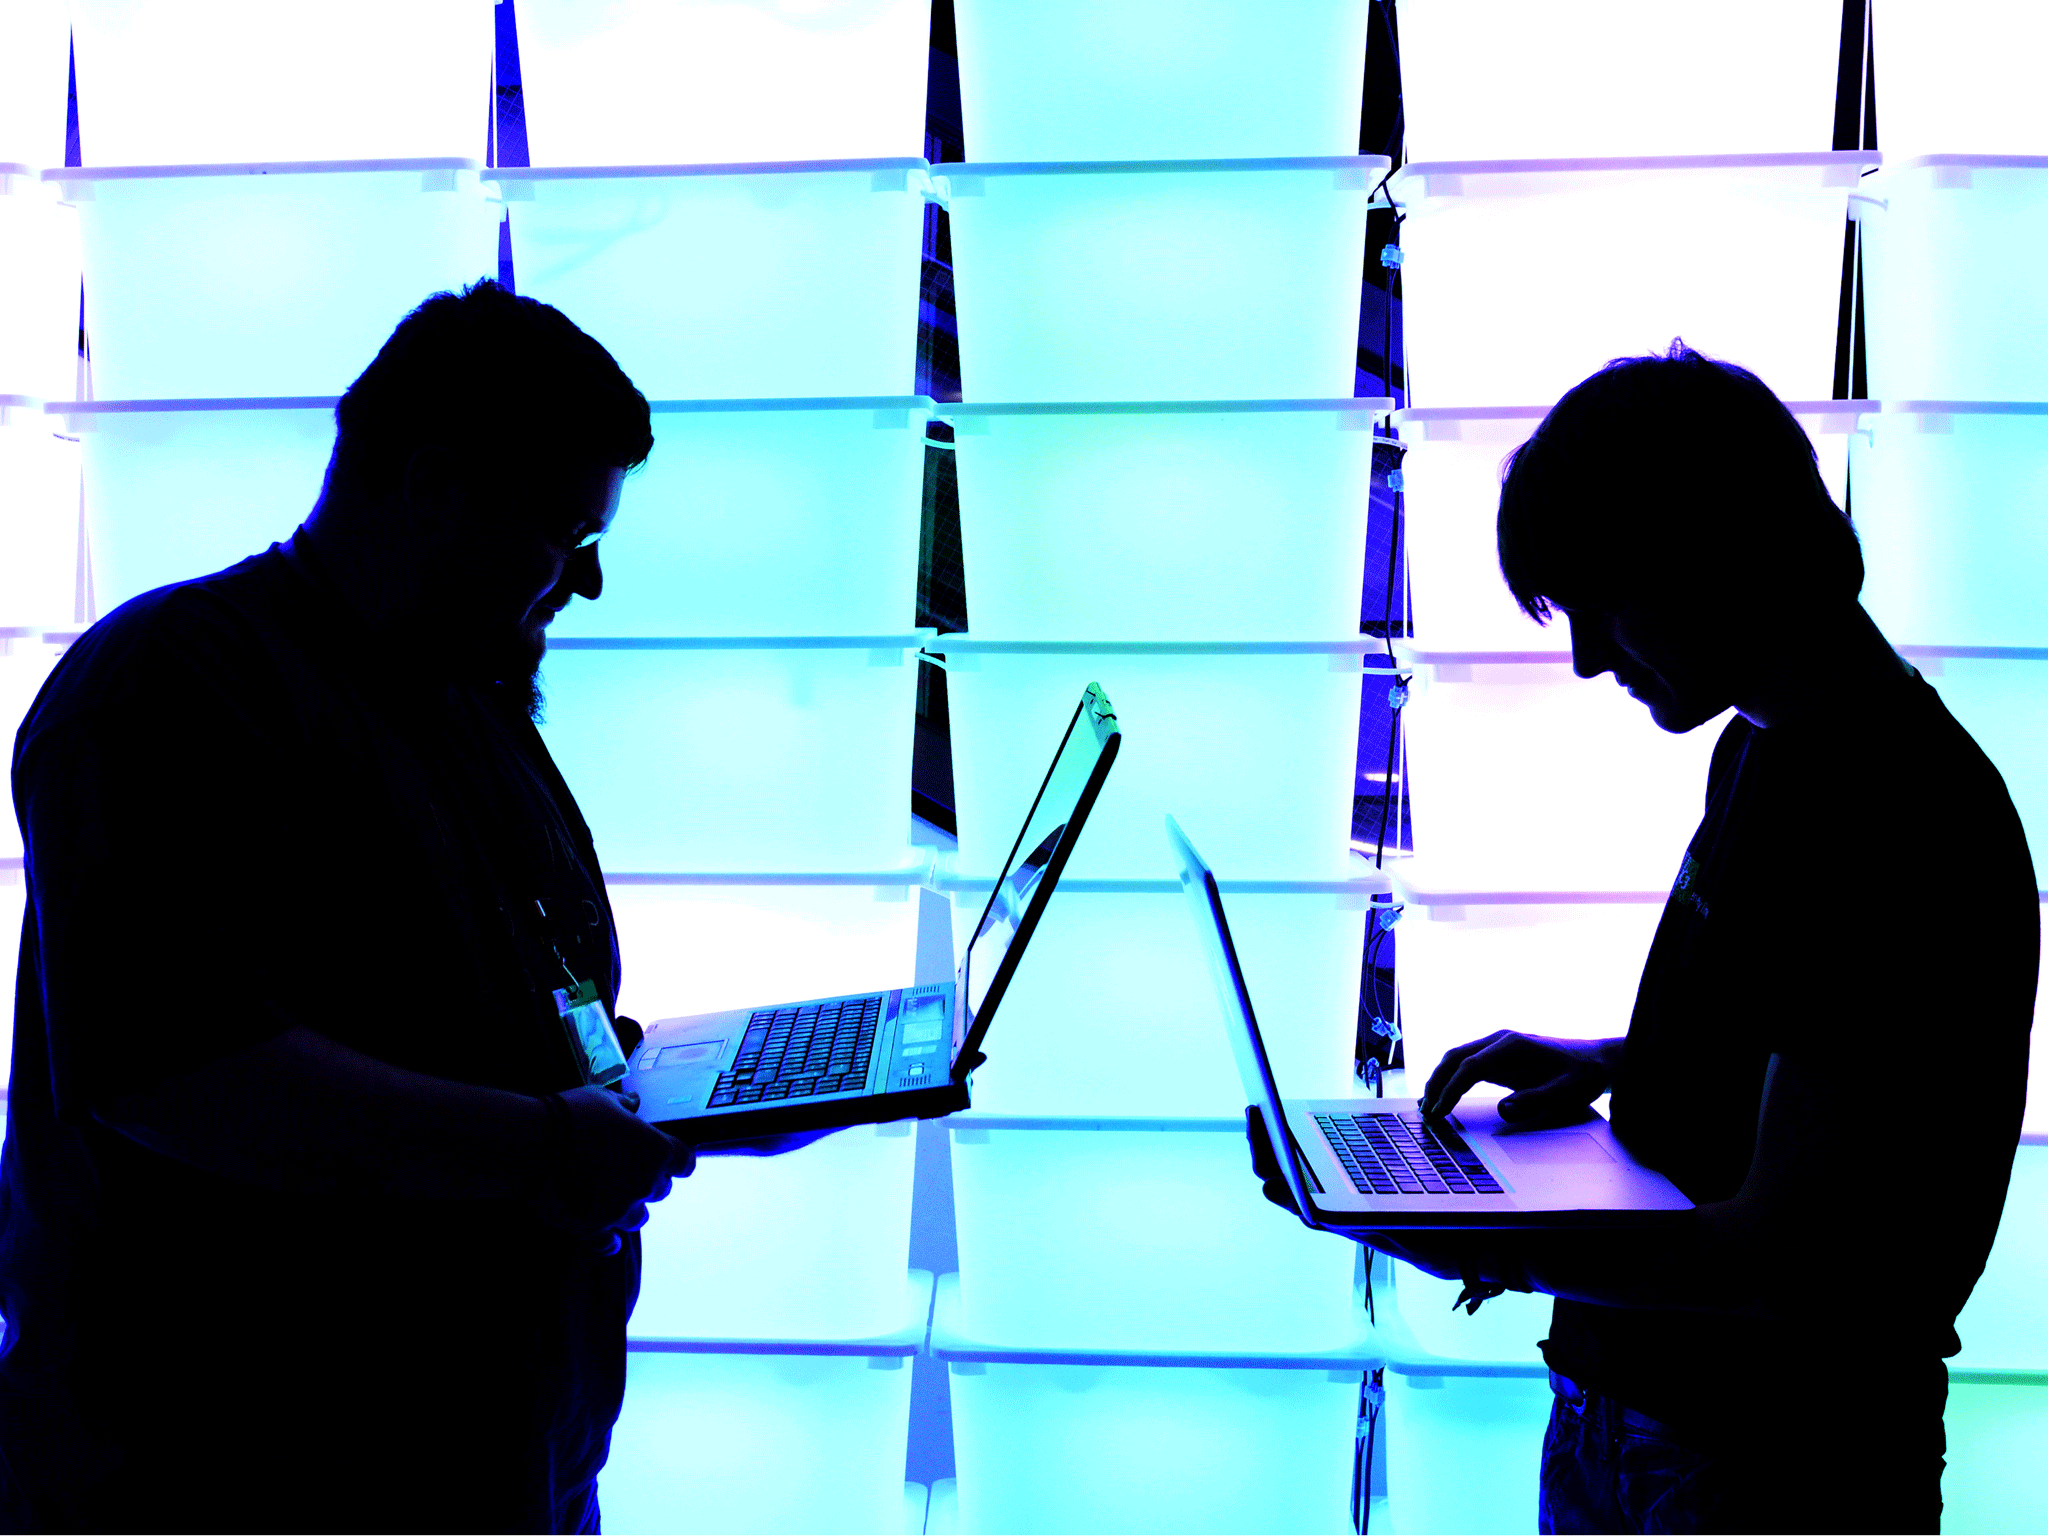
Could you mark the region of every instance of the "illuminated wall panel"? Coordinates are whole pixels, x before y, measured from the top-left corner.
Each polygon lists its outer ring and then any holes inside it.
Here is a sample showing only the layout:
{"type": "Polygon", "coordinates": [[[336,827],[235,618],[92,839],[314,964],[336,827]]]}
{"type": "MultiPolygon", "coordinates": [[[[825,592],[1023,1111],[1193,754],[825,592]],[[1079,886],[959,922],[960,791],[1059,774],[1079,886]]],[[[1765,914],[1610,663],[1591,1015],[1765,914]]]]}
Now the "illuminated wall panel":
{"type": "MultiPolygon", "coordinates": [[[[0,934],[19,935],[25,914],[26,888],[19,868],[0,868],[0,934]]],[[[0,990],[0,997],[6,998],[10,1021],[12,1017],[20,945],[16,942],[0,943],[0,990]]],[[[0,1030],[0,1089],[11,1081],[11,1057],[13,1042],[13,1028],[0,1030]]],[[[0,860],[21,858],[18,841],[11,853],[7,852],[5,843],[0,841],[0,860]]],[[[19,722],[9,729],[7,717],[0,715],[0,728],[8,728],[8,741],[19,722]]],[[[4,677],[8,659],[0,656],[0,677],[4,677]]],[[[0,1104],[0,1118],[4,1118],[4,1104],[0,1104]]]]}
{"type": "Polygon", "coordinates": [[[1000,868],[1044,775],[1044,744],[1058,741],[1087,682],[1099,681],[1119,714],[1124,743],[1068,869],[1076,877],[1176,877],[1162,818],[1173,813],[1225,879],[1340,879],[1346,875],[1360,686],[1362,641],[1132,645],[948,640],[945,645],[962,873],[992,876],[1000,868]]]}
{"type": "Polygon", "coordinates": [[[1390,400],[1334,400],[1130,407],[1113,405],[955,406],[947,410],[955,425],[967,599],[977,635],[1008,639],[1193,640],[1321,640],[1354,631],[1360,605],[1374,422],[1390,400]]]}
{"type": "Polygon", "coordinates": [[[289,537],[317,500],[334,438],[333,400],[316,398],[279,401],[249,400],[188,408],[183,402],[82,402],[69,405],[61,419],[83,444],[85,495],[96,601],[102,613],[157,586],[209,574],[289,537]]]}
{"type": "Polygon", "coordinates": [[[0,0],[0,163],[36,168],[64,163],[68,55],[70,26],[65,0],[0,0]]]}
{"type": "Polygon", "coordinates": [[[76,51],[82,149],[90,166],[154,165],[481,156],[485,137],[485,103],[491,75],[492,8],[488,0],[350,0],[344,7],[278,3],[274,0],[183,0],[173,5],[138,0],[68,0],[76,51]]]}
{"type": "MultiPolygon", "coordinates": [[[[0,638],[0,737],[11,765],[14,739],[27,712],[57,658],[57,650],[33,637],[0,638]]],[[[0,816],[0,861],[19,860],[24,856],[19,827],[10,798],[6,814],[0,816]]],[[[8,949],[10,966],[18,947],[19,926],[6,930],[15,937],[0,947],[8,949]]],[[[11,1019],[12,993],[10,989],[5,995],[11,1019]]]]}
{"type": "MultiPolygon", "coordinates": [[[[1709,7],[1624,0],[1569,0],[1537,6],[1520,0],[1402,0],[1398,7],[1404,128],[1410,158],[1427,160],[1748,153],[1799,150],[1826,142],[1833,114],[1843,9],[1835,0],[1721,0],[1709,7]]],[[[1887,144],[1892,94],[1887,80],[1887,144]]]]}
{"type": "Polygon", "coordinates": [[[445,160],[403,170],[347,165],[58,171],[66,200],[79,206],[83,233],[86,306],[96,396],[111,400],[339,395],[377,353],[396,321],[432,292],[459,286],[495,270],[496,212],[480,193],[475,161],[445,160]]]}
{"type": "Polygon", "coordinates": [[[24,174],[0,171],[0,394],[43,399],[66,399],[74,395],[77,366],[80,281],[79,229],[75,210],[58,202],[56,188],[24,174]]]}
{"type": "Polygon", "coordinates": [[[550,699],[542,733],[566,780],[576,787],[605,868],[632,871],[887,870],[909,863],[905,798],[913,739],[916,634],[773,641],[569,642],[551,647],[541,674],[550,699]]]}
{"type": "Polygon", "coordinates": [[[1548,1334],[1553,1299],[1540,1293],[1511,1291],[1491,1299],[1474,1314],[1455,1304],[1463,1289],[1462,1281],[1440,1279],[1408,1265],[1375,1255],[1373,1259],[1376,1336],[1392,1358],[1416,1368],[1442,1362],[1528,1366],[1542,1363],[1537,1343],[1548,1334]]]}
{"type": "Polygon", "coordinates": [[[1410,214],[1402,230],[1404,319],[1412,399],[1431,406],[1547,404],[1613,357],[1662,350],[1678,335],[1703,352],[1748,367],[1785,399],[1818,399],[1831,395],[1847,195],[1874,154],[1812,154],[1710,156],[1704,163],[1603,166],[1598,162],[1411,162],[1394,177],[1393,194],[1410,214]],[[1730,260],[1730,231],[1768,260],[1730,260]]]}
{"type": "Polygon", "coordinates": [[[1938,691],[1946,705],[1999,770],[2023,822],[2039,879],[2048,859],[2048,754],[2042,747],[2048,740],[2048,659],[2034,658],[1946,656],[1909,656],[1938,691]]]}
{"type": "Polygon", "coordinates": [[[1382,156],[1290,160],[947,165],[962,376],[980,401],[1348,399],[1353,391],[1366,206],[1370,190],[1389,166],[1382,156]]]}
{"type": "Polygon", "coordinates": [[[974,156],[985,161],[1130,160],[1348,154],[1356,150],[1371,7],[1362,0],[1305,0],[1279,7],[1253,0],[1153,0],[1105,6],[1090,0],[955,0],[965,141],[974,156]]]}
{"type": "Polygon", "coordinates": [[[588,0],[524,0],[517,15],[527,138],[533,164],[542,166],[760,162],[920,155],[923,151],[931,0],[833,0],[829,3],[792,5],[766,0],[638,0],[593,6],[588,0]]]}
{"type": "Polygon", "coordinates": [[[2041,1446],[2048,1441],[2048,1390],[2037,1381],[1951,1380],[1946,1413],[1946,1468],[1942,1481],[1942,1529],[1950,1533],[2001,1533],[2048,1528],[2048,1490],[2038,1473],[2041,1446]]]}
{"type": "Polygon", "coordinates": [[[1404,1536],[1414,1533],[1518,1532],[1535,1529],[1541,1450],[1553,1396],[1542,1368],[1524,1365],[1510,1374],[1500,1368],[1440,1366],[1420,1369],[1394,1365],[1385,1376],[1389,1523],[1404,1536]]]}
{"type": "Polygon", "coordinates": [[[571,603],[550,626],[551,637],[898,633],[915,618],[919,509],[925,465],[924,427],[933,403],[920,396],[805,403],[660,401],[654,404],[652,457],[628,479],[620,514],[602,546],[603,601],[571,603]]]}
{"type": "Polygon", "coordinates": [[[907,395],[913,387],[926,162],[918,158],[748,168],[674,166],[494,172],[507,200],[512,247],[521,293],[559,306],[605,343],[650,400],[907,395]]]}
{"type": "Polygon", "coordinates": [[[1873,28],[1876,75],[1880,82],[1881,140],[1892,163],[1930,152],[2048,155],[2048,98],[2040,91],[2037,62],[2048,49],[2048,10],[2021,0],[1948,0],[1934,7],[1915,0],[1873,0],[1873,28]]]}
{"type": "Polygon", "coordinates": [[[0,395],[0,637],[15,631],[68,628],[74,619],[78,571],[79,445],[53,434],[51,421],[40,412],[7,406],[0,395]]]}

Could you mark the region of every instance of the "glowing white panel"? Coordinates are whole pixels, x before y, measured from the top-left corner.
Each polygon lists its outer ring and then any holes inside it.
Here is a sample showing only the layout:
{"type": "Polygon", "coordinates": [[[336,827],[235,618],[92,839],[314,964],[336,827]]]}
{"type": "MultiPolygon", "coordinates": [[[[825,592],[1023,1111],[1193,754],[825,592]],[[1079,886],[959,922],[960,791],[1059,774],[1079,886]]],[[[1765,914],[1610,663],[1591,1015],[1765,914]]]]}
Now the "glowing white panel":
{"type": "Polygon", "coordinates": [[[1002,866],[1085,685],[1099,681],[1116,709],[1125,738],[1068,870],[1074,876],[1174,878],[1176,871],[1162,828],[1165,814],[1178,816],[1222,875],[1232,879],[1332,879],[1346,876],[1361,684],[1360,642],[1302,642],[1285,645],[1072,645],[972,641],[948,636],[945,644],[962,872],[992,876],[1002,866]]]}
{"type": "Polygon", "coordinates": [[[641,1293],[628,1332],[636,1340],[697,1337],[853,1339],[885,1333],[902,1321],[915,1157],[914,1120],[852,1127],[796,1151],[772,1158],[708,1157],[651,1212],[645,1230],[641,1293]]]}
{"type": "Polygon", "coordinates": [[[991,401],[1333,399],[1353,394],[1367,196],[1388,166],[1383,156],[1320,159],[947,167],[962,374],[978,398],[991,401]]]}
{"type": "Polygon", "coordinates": [[[1113,641],[1170,637],[1210,640],[1332,639],[1357,633],[1372,463],[1372,423],[1391,401],[1347,400],[1322,402],[1255,402],[1193,407],[1091,405],[954,407],[968,609],[980,634],[1021,639],[1082,636],[1113,641]]]}
{"type": "Polygon", "coordinates": [[[1105,6],[1094,0],[962,0],[955,8],[966,147],[983,161],[1119,160],[1349,154],[1357,148],[1371,8],[1364,0],[1311,0],[1279,7],[1253,0],[1155,0],[1105,6]]]}
{"type": "Polygon", "coordinates": [[[436,290],[457,288],[495,270],[496,212],[481,194],[474,163],[449,160],[430,168],[383,169],[354,166],[231,167],[216,171],[64,172],[65,197],[80,206],[95,394],[105,399],[337,395],[368,365],[400,318],[436,290]]]}
{"type": "MultiPolygon", "coordinates": [[[[0,746],[11,765],[15,737],[38,692],[59,656],[55,648],[33,638],[0,639],[0,746]]],[[[19,860],[24,856],[19,827],[10,801],[6,814],[0,816],[0,861],[19,860]]],[[[12,991],[3,994],[11,1011],[12,991]]]]}
{"type": "MultiPolygon", "coordinates": [[[[1003,1000],[985,1048],[990,1060],[973,1085],[976,1108],[1005,1114],[1241,1116],[1245,1102],[1198,937],[1177,885],[1162,882],[1097,882],[1063,879],[1003,1000]]],[[[1283,1089],[1294,1096],[1341,1096],[1351,1091],[1363,943],[1372,880],[1311,884],[1223,882],[1228,915],[1250,992],[1283,1089]]],[[[955,952],[962,950],[988,897],[985,882],[948,882],[954,888],[955,952]]],[[[1190,836],[1210,841],[1191,819],[1190,836]]]]}
{"type": "Polygon", "coordinates": [[[1385,1375],[1386,1401],[1381,1430],[1386,1437],[1389,1524],[1401,1533],[1520,1532],[1535,1528],[1540,1456],[1553,1397],[1543,1370],[1525,1366],[1515,1375],[1426,1373],[1395,1366],[1385,1375]]]}
{"type": "Polygon", "coordinates": [[[482,155],[485,142],[494,34],[490,0],[355,0],[341,8],[247,0],[68,0],[75,41],[82,150],[88,165],[157,165],[482,155]]]}
{"type": "Polygon", "coordinates": [[[1362,1351],[1272,1356],[1255,1365],[1221,1351],[1155,1355],[1131,1352],[1108,1364],[1102,1352],[991,1349],[961,1336],[952,1277],[942,1277],[933,1325],[932,1352],[949,1363],[959,1531],[968,1532],[1176,1531],[1349,1532],[1351,1472],[1361,1375],[1368,1360],[1362,1351]]]}
{"type": "Polygon", "coordinates": [[[678,647],[585,649],[572,640],[550,650],[544,665],[547,745],[582,807],[606,869],[614,871],[885,870],[908,863],[906,801],[914,727],[916,668],[905,661],[918,639],[899,635],[803,643],[688,641],[678,647]]]}
{"type": "Polygon", "coordinates": [[[2040,401],[2048,398],[2048,289],[2039,278],[2038,253],[2048,241],[2048,158],[1939,155],[1902,160],[1894,154],[1884,175],[1872,179],[1852,205],[1862,233],[1870,392],[1889,400],[2040,401]]]}
{"type": "Polygon", "coordinates": [[[64,420],[84,444],[84,482],[95,597],[101,613],[157,586],[212,573],[288,537],[317,500],[333,439],[332,400],[222,402],[222,408],[185,409],[161,402],[93,402],[74,405],[64,420]]]}
{"type": "MultiPolygon", "coordinates": [[[[1451,406],[1397,411],[1393,419],[1407,448],[1401,467],[1405,488],[1403,528],[1416,644],[1434,650],[1518,652],[1561,649],[1570,645],[1566,626],[1559,620],[1546,630],[1521,611],[1500,573],[1495,532],[1504,462],[1547,412],[1543,406],[1451,406]]],[[[1838,506],[1846,504],[1848,444],[1857,422],[1857,402],[1790,402],[1816,449],[1821,474],[1838,506]]]]}
{"type": "Polygon", "coordinates": [[[519,57],[531,163],[544,166],[672,163],[728,163],[921,155],[923,149],[932,0],[611,0],[528,0],[518,11],[519,57]]]}
{"type": "Polygon", "coordinates": [[[36,168],[64,163],[70,24],[64,0],[0,0],[0,162],[36,168]]]}
{"type": "Polygon", "coordinates": [[[932,402],[920,396],[812,402],[793,409],[780,402],[658,402],[654,408],[655,449],[649,461],[628,480],[620,513],[601,548],[604,588],[600,603],[572,603],[550,627],[554,636],[719,634],[736,635],[892,633],[914,620],[925,448],[923,430],[932,402]]]}
{"type": "Polygon", "coordinates": [[[494,172],[508,200],[512,246],[521,292],[558,306],[609,348],[649,398],[686,399],[905,395],[913,386],[926,164],[921,158],[735,169],[680,166],[494,172]]]}
{"type": "MultiPolygon", "coordinates": [[[[1309,1229],[1265,1200],[1249,1162],[1241,1105],[1234,1117],[1199,1121],[1002,1121],[982,1127],[979,1113],[949,1119],[960,1264],[960,1328],[968,1337],[1015,1346],[1124,1349],[1293,1350],[1343,1347],[1355,1335],[1354,1246],[1309,1229]]],[[[1002,1073],[994,1061],[983,1072],[991,1082],[1002,1073]]]]}
{"type": "Polygon", "coordinates": [[[78,444],[53,434],[54,423],[39,411],[32,414],[0,406],[0,636],[21,629],[61,629],[70,626],[76,613],[80,474],[78,444]]]}
{"type": "Polygon", "coordinates": [[[624,1402],[598,1488],[605,1529],[614,1532],[898,1532],[903,1528],[910,1385],[909,1359],[922,1335],[930,1275],[913,1273],[912,1306],[904,1306],[903,1271],[898,1268],[896,1320],[909,1325],[872,1344],[873,1353],[823,1353],[795,1342],[744,1353],[719,1353],[711,1340],[680,1349],[629,1349],[624,1402]]]}
{"type": "MultiPolygon", "coordinates": [[[[1666,898],[1660,890],[1636,892],[1633,900],[1543,901],[1537,891],[1461,891],[1429,883],[1425,872],[1402,872],[1397,878],[1406,908],[1397,932],[1398,975],[1407,1062],[1413,1083],[1422,1084],[1447,1050],[1505,1027],[1562,1038],[1607,1038],[1626,1034],[1640,976],[1666,898]]],[[[1683,850],[1682,843],[1669,855],[1673,874],[1683,850]]],[[[1447,1353],[1437,1341],[1426,1346],[1447,1353]]]]}
{"type": "MultiPolygon", "coordinates": [[[[11,1021],[27,892],[21,873],[15,869],[0,870],[0,998],[5,998],[11,1021]]],[[[0,1090],[11,1082],[11,1056],[14,1032],[11,1027],[0,1033],[0,1090]]],[[[20,857],[18,847],[12,856],[0,852],[0,857],[20,857]]],[[[4,1117],[5,1105],[0,1103],[0,1117],[4,1117]]],[[[5,661],[0,659],[0,669],[4,669],[5,661]]]]}
{"type": "Polygon", "coordinates": [[[1585,682],[1574,677],[1567,660],[1501,664],[1444,653],[1424,653],[1431,664],[1419,668],[1402,716],[1415,850],[1444,879],[1478,890],[1666,891],[1703,812],[1708,763],[1725,716],[1681,736],[1669,735],[1609,676],[1585,682]]]}
{"type": "MultiPolygon", "coordinates": [[[[1832,393],[1846,197],[1872,154],[1715,156],[1692,162],[1437,162],[1408,164],[1393,180],[1394,196],[1410,213],[1402,232],[1405,337],[1413,398],[1427,405],[1546,404],[1614,357],[1665,350],[1674,338],[1758,373],[1783,399],[1821,399],[1832,393]]],[[[962,290],[963,360],[967,309],[962,290]]]]}
{"type": "Polygon", "coordinates": [[[645,1020],[906,985],[915,972],[918,901],[914,889],[920,870],[867,878],[825,875],[746,883],[713,879],[683,883],[608,883],[624,967],[619,1012],[645,1020]]]}
{"type": "Polygon", "coordinates": [[[1907,654],[1934,686],[1950,711],[1966,729],[1998,769],[2020,815],[2039,869],[2043,861],[2039,850],[2048,849],[2048,754],[2042,750],[2048,739],[2048,660],[1992,657],[1938,657],[1907,654]]]}
{"type": "Polygon", "coordinates": [[[2041,599],[2048,582],[2048,526],[2040,512],[2048,503],[2048,404],[2010,405],[1946,401],[1912,401],[1864,418],[1870,433],[1855,442],[1855,521],[1867,567],[1863,604],[1894,645],[2048,648],[2048,607],[2041,599]]]}
{"type": "MultiPolygon", "coordinates": [[[[1631,0],[1565,0],[1533,7],[1524,0],[1401,0],[1398,10],[1405,133],[1412,157],[1434,159],[1799,151],[1829,144],[1834,115],[1842,14],[1836,0],[1722,0],[1709,10],[1631,0]]],[[[1888,145],[1892,95],[1888,78],[1884,104],[1888,145]]]]}
{"type": "Polygon", "coordinates": [[[1950,1362],[1952,1369],[2048,1372],[2048,1320],[2038,1302],[2044,1285],[2048,1285],[2048,1145],[2022,1145],[2017,1151],[1996,1240],[1989,1260],[1956,1324],[1963,1348],[1950,1362]]]}
{"type": "Polygon", "coordinates": [[[45,399],[69,399],[76,393],[81,260],[77,211],[56,201],[56,188],[26,176],[0,172],[0,394],[45,399]]]}
{"type": "Polygon", "coordinates": [[[1873,33],[1882,143],[1890,160],[1940,151],[2048,155],[2048,100],[2040,90],[2037,62],[2048,50],[2048,9],[2019,0],[1947,0],[1935,7],[1912,0],[1873,0],[1873,33]]]}
{"type": "Polygon", "coordinates": [[[1952,1532],[2009,1532],[2048,1529],[2048,1488],[2037,1472],[2039,1447],[2048,1440],[2048,1390],[2036,1381],[1958,1380],[1951,1378],[1945,1414],[1946,1468],[1942,1482],[1942,1528],[1952,1532]]]}

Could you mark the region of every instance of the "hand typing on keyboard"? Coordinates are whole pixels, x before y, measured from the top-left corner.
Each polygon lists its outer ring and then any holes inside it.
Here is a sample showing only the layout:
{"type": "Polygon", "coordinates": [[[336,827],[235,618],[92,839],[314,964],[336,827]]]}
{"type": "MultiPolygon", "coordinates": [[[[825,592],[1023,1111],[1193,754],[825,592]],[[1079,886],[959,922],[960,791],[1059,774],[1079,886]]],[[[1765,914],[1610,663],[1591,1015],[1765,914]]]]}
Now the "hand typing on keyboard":
{"type": "Polygon", "coordinates": [[[1611,1088],[1623,1041],[1616,1039],[1579,1041],[1501,1031],[1448,1050],[1430,1077],[1419,1103],[1426,1117],[1446,1117],[1468,1090],[1483,1082],[1513,1089],[1496,1106],[1503,1121],[1516,1124],[1565,1123],[1585,1118],[1593,1101],[1611,1088]]]}

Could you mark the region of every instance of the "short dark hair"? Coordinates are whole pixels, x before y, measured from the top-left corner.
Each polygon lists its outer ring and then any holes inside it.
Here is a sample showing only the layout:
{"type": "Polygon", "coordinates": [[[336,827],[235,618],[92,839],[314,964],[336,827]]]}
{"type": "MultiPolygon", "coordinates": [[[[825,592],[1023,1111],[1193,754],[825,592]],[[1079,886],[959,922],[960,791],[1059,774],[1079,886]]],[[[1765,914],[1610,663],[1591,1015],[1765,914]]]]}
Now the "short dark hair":
{"type": "Polygon", "coordinates": [[[1695,599],[1745,613],[1857,597],[1865,575],[1858,539],[1823,483],[1811,440],[1785,405],[1753,372],[1705,356],[1675,339],[1666,354],[1616,359],[1566,393],[1505,463],[1496,529],[1500,570],[1523,610],[1542,623],[1558,608],[1609,611],[1632,600],[1695,599]]]}
{"type": "Polygon", "coordinates": [[[435,293],[407,315],[338,403],[330,484],[360,494],[387,494],[402,485],[415,452],[434,443],[455,448],[519,481],[594,468],[633,469],[647,458],[653,444],[648,403],[605,348],[553,308],[485,279],[460,291],[435,293]]]}

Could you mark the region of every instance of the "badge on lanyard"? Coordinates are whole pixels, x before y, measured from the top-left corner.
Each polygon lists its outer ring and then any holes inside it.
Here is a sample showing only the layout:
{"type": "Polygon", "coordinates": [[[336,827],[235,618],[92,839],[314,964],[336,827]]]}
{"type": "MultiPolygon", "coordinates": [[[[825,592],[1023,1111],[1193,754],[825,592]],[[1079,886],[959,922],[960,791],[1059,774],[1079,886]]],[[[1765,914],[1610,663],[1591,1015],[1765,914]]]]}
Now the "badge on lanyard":
{"type": "MultiPolygon", "coordinates": [[[[588,1083],[607,1087],[623,1078],[627,1069],[625,1056],[605,1003],[594,980],[579,979],[550,938],[550,947],[569,985],[551,992],[557,1011],[588,1083]]],[[[548,920],[545,906],[537,900],[534,904],[545,924],[548,920]]]]}

